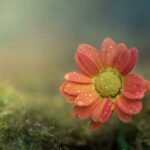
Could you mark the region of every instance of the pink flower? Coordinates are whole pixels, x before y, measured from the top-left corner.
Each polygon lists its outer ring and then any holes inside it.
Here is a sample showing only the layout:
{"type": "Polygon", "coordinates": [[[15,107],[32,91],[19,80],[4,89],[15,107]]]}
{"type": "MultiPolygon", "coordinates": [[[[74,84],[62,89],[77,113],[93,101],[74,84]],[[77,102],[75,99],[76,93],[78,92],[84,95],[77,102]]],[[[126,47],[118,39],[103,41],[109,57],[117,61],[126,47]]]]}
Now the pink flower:
{"type": "Polygon", "coordinates": [[[140,76],[131,72],[136,63],[138,59],[138,50],[135,48],[127,48],[125,44],[123,43],[116,44],[112,39],[106,38],[102,43],[100,51],[98,51],[93,47],[87,44],[83,44],[79,45],[75,57],[76,64],[80,70],[80,72],[71,72],[66,74],[64,78],[68,81],[61,85],[60,90],[68,102],[74,105],[72,112],[73,116],[77,117],[83,120],[90,118],[91,121],[90,126],[91,131],[96,129],[109,120],[114,112],[118,119],[126,123],[131,121],[133,116],[140,113],[142,109],[142,102],[141,100],[144,96],[146,92],[150,92],[150,82],[145,80],[140,76]]]}

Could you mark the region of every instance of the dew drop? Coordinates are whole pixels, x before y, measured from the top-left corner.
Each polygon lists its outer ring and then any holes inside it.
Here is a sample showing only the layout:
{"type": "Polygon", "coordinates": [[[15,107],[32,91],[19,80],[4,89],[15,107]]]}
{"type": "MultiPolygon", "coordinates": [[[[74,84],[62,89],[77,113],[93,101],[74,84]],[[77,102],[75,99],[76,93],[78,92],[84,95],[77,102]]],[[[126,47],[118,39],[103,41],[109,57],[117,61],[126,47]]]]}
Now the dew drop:
{"type": "Polygon", "coordinates": [[[69,90],[65,89],[63,90],[66,92],[69,90]]]}
{"type": "Polygon", "coordinates": [[[67,75],[69,74],[65,75],[65,79],[69,80],[67,79],[69,79],[69,75],[67,75]]]}
{"type": "Polygon", "coordinates": [[[110,45],[109,48],[112,48],[112,45],[110,45]]]}
{"type": "Polygon", "coordinates": [[[87,94],[91,97],[93,95],[91,94],[87,94]]]}
{"type": "Polygon", "coordinates": [[[82,106],[83,104],[83,102],[82,101],[78,101],[78,105],[82,106]]]}
{"type": "Polygon", "coordinates": [[[80,90],[77,90],[77,93],[80,93],[80,90]]]}

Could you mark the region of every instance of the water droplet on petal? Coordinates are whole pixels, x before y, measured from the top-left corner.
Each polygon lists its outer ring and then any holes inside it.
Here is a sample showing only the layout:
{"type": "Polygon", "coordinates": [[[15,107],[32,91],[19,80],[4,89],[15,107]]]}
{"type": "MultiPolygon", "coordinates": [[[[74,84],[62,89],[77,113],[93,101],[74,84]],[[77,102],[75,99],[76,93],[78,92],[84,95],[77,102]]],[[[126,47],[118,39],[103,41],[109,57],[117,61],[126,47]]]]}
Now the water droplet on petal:
{"type": "Polygon", "coordinates": [[[84,103],[82,101],[78,101],[78,105],[82,106],[84,103]]]}
{"type": "Polygon", "coordinates": [[[80,90],[77,90],[77,93],[80,93],[80,90]]]}

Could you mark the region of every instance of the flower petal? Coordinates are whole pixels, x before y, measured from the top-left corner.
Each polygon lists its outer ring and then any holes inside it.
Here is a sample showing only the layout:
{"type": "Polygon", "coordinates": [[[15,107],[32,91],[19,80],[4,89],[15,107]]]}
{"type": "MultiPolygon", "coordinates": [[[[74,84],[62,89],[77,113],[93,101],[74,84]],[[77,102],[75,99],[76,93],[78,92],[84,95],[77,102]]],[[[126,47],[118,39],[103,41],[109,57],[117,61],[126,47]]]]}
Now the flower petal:
{"type": "Polygon", "coordinates": [[[88,77],[81,73],[73,72],[69,72],[71,73],[67,73],[64,77],[65,79],[72,82],[83,83],[92,83],[92,79],[88,77]]]}
{"type": "Polygon", "coordinates": [[[126,75],[124,79],[124,83],[122,93],[124,96],[130,99],[142,99],[144,97],[146,90],[144,84],[144,80],[139,76],[135,74],[130,74],[126,75]]]}
{"type": "Polygon", "coordinates": [[[121,51],[123,50],[121,49],[127,49],[126,45],[123,43],[119,43],[117,46],[117,53],[121,51]]]}
{"type": "Polygon", "coordinates": [[[62,95],[66,98],[67,102],[72,103],[74,103],[74,101],[76,97],[77,96],[70,95],[64,92],[64,87],[66,83],[65,83],[61,85],[59,89],[62,95]]]}
{"type": "Polygon", "coordinates": [[[86,67],[93,76],[99,73],[99,70],[95,63],[88,58],[85,54],[79,52],[76,54],[79,60],[83,65],[84,66],[86,67]]]}
{"type": "Polygon", "coordinates": [[[64,86],[64,92],[70,95],[72,95],[76,96],[82,93],[85,93],[94,91],[94,90],[91,84],[80,84],[72,82],[67,82],[64,86]]]}
{"type": "Polygon", "coordinates": [[[78,48],[78,52],[80,52],[87,56],[89,58],[99,67],[101,67],[101,65],[98,52],[99,51],[95,50],[97,49],[92,46],[88,44],[80,44],[78,48]]]}
{"type": "Polygon", "coordinates": [[[130,100],[125,98],[126,97],[120,96],[118,96],[117,99],[117,104],[120,110],[129,115],[135,115],[141,112],[142,108],[142,104],[141,100],[137,100],[133,101],[130,100]]]}
{"type": "Polygon", "coordinates": [[[120,73],[124,73],[123,72],[126,66],[128,61],[129,61],[130,56],[130,52],[126,47],[124,44],[119,44],[117,47],[117,54],[114,62],[114,66],[120,73]]]}
{"type": "Polygon", "coordinates": [[[101,62],[104,68],[105,67],[113,66],[114,60],[116,56],[117,52],[116,45],[114,41],[110,38],[106,38],[102,43],[101,48],[100,54],[99,52],[101,62]]]}
{"type": "Polygon", "coordinates": [[[137,62],[138,58],[138,50],[136,48],[132,48],[128,50],[130,50],[130,57],[128,62],[126,66],[123,71],[123,74],[128,74],[133,68],[137,62]]]}
{"type": "Polygon", "coordinates": [[[95,122],[99,122],[99,121],[103,123],[107,122],[110,117],[111,116],[113,111],[112,108],[113,104],[111,100],[112,99],[103,99],[105,100],[101,100],[101,103],[99,100],[99,103],[98,103],[96,108],[94,110],[92,116],[92,120],[95,122]]]}
{"type": "Polygon", "coordinates": [[[120,73],[124,74],[124,75],[129,73],[132,70],[136,63],[138,58],[138,50],[135,48],[129,48],[129,49],[124,45],[126,44],[121,43],[119,45],[118,43],[117,50],[117,54],[115,59],[114,66],[120,73]]]}
{"type": "Polygon", "coordinates": [[[89,127],[90,130],[94,131],[99,128],[102,124],[101,122],[97,122],[91,121],[89,127]]]}
{"type": "Polygon", "coordinates": [[[130,122],[132,119],[131,115],[129,115],[121,111],[117,105],[116,105],[115,109],[115,113],[119,120],[120,120],[126,123],[130,122]]]}
{"type": "Polygon", "coordinates": [[[94,92],[82,93],[80,94],[76,97],[75,101],[75,105],[80,106],[87,106],[91,104],[98,99],[99,96],[98,95],[96,91],[92,91],[94,92]]]}
{"type": "Polygon", "coordinates": [[[72,111],[72,115],[75,117],[78,117],[82,120],[89,119],[87,118],[91,117],[93,111],[97,103],[97,101],[94,102],[94,103],[88,106],[84,107],[75,106],[72,111]]]}
{"type": "Polygon", "coordinates": [[[89,73],[91,72],[87,69],[89,68],[87,68],[82,64],[76,54],[75,57],[76,64],[82,73],[90,77],[94,76],[91,74],[93,73],[89,73]]]}
{"type": "MultiPolygon", "coordinates": [[[[94,75],[98,74],[100,69],[100,63],[99,63],[100,61],[98,55],[98,53],[95,48],[87,44],[81,44],[80,46],[79,44],[78,50],[75,57],[78,62],[79,60],[80,65],[81,63],[83,67],[84,65],[84,68],[86,68],[90,74],[91,75],[93,76],[94,75]]],[[[76,65],[79,66],[80,69],[80,66],[78,64],[76,65]]]]}

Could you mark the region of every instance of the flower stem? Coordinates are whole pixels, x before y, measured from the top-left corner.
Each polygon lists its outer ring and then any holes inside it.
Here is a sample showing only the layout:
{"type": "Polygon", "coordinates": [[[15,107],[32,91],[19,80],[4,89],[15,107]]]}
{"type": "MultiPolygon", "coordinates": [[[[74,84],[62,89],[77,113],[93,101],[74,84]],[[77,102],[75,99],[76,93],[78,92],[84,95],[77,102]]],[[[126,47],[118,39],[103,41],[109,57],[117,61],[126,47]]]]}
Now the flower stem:
{"type": "Polygon", "coordinates": [[[122,150],[128,150],[128,145],[125,139],[125,127],[124,122],[123,124],[120,120],[119,122],[119,134],[118,141],[119,149],[122,150]]]}

